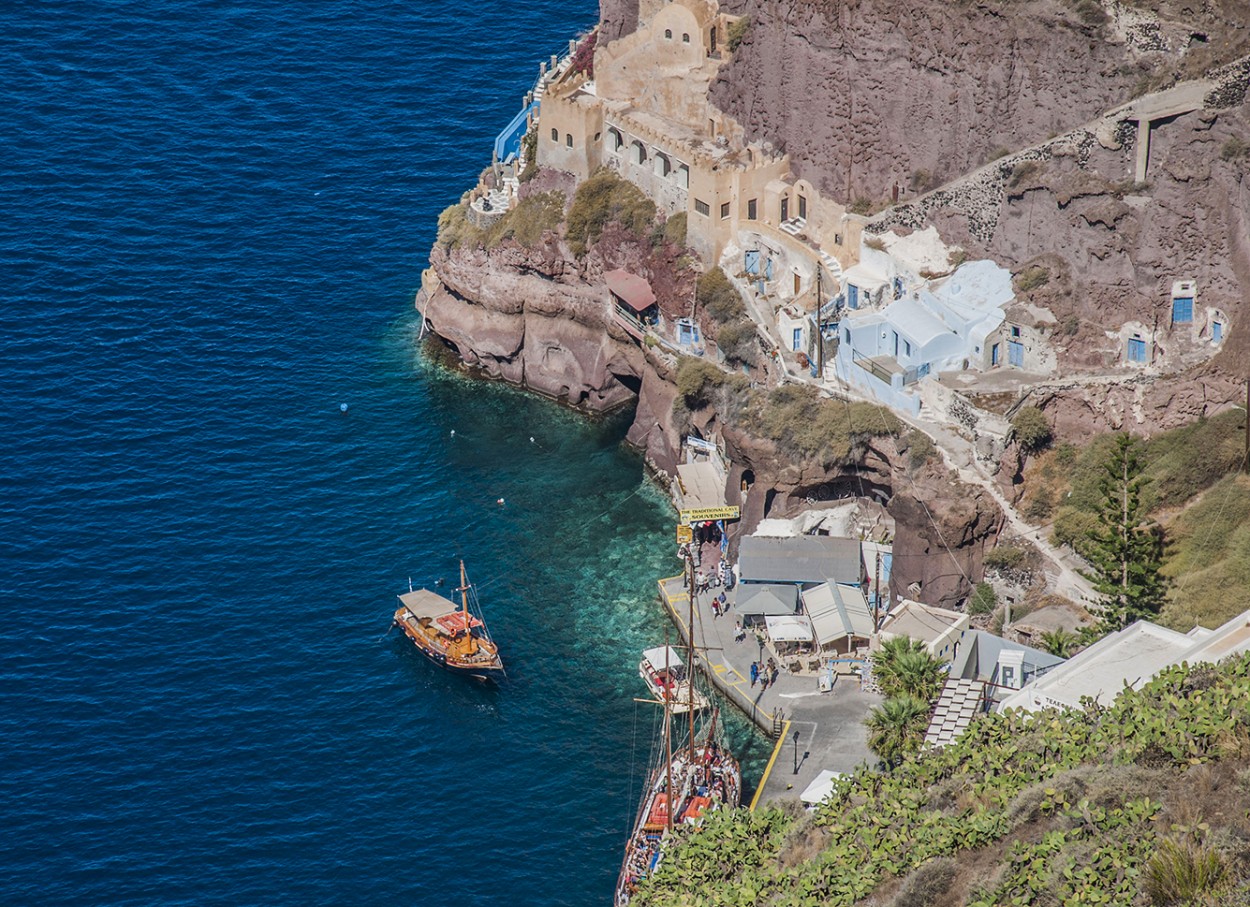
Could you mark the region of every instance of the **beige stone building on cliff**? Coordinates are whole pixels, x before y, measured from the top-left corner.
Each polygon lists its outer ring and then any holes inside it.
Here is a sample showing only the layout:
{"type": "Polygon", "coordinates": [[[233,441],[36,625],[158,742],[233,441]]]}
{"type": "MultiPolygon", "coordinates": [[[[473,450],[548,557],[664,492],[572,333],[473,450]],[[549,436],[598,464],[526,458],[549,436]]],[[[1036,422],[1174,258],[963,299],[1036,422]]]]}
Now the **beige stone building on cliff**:
{"type": "MultiPolygon", "coordinates": [[[[822,295],[827,301],[838,293],[842,269],[854,263],[863,221],[791,173],[789,157],[759,143],[747,143],[740,125],[708,102],[708,88],[728,54],[728,33],[738,18],[721,13],[716,0],[641,0],[639,30],[595,50],[593,78],[567,67],[547,84],[537,125],[537,155],[540,166],[566,171],[584,180],[601,167],[609,167],[639,187],[668,215],[687,214],[687,241],[708,266],[721,262],[731,274],[741,274],[761,296],[796,313],[795,324],[805,324],[815,305],[816,273],[823,267],[822,295]]],[[[804,326],[785,345],[806,349],[808,337],[804,326]]]]}

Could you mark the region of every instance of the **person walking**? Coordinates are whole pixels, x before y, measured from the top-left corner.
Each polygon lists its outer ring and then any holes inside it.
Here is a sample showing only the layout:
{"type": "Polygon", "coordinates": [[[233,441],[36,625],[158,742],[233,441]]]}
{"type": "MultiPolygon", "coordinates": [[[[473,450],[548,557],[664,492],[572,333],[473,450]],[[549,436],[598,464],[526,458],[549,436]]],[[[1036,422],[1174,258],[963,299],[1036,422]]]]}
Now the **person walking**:
{"type": "Polygon", "coordinates": [[[755,686],[759,676],[759,666],[758,662],[752,661],[750,668],[750,681],[751,687],[755,686]]]}

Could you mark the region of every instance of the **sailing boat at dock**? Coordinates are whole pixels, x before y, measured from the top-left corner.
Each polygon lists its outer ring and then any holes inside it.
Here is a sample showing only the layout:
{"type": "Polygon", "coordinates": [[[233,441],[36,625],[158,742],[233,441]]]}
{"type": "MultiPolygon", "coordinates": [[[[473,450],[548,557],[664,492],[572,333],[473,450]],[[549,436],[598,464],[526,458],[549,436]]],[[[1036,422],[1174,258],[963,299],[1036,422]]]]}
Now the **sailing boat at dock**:
{"type": "MultiPolygon", "coordinates": [[[[718,740],[718,708],[714,705],[707,710],[702,728],[697,728],[694,687],[693,595],[687,652],[690,671],[685,688],[687,699],[684,710],[688,723],[687,739],[673,749],[674,711],[672,697],[662,695],[658,701],[663,707],[663,748],[657,747],[657,758],[649,775],[630,839],[627,843],[614,898],[614,907],[626,907],[641,882],[650,877],[660,865],[667,840],[674,828],[680,825],[700,826],[709,811],[721,808],[736,808],[741,802],[741,771],[737,760],[718,740]]],[[[663,667],[666,675],[673,667],[667,654],[673,650],[665,645],[663,667]]]]}
{"type": "Polygon", "coordinates": [[[460,563],[460,605],[426,589],[412,589],[398,596],[400,604],[394,615],[394,622],[424,656],[436,664],[452,673],[467,675],[477,680],[500,682],[506,678],[502,660],[497,646],[489,635],[474,588],[468,583],[463,559],[460,563]]]}

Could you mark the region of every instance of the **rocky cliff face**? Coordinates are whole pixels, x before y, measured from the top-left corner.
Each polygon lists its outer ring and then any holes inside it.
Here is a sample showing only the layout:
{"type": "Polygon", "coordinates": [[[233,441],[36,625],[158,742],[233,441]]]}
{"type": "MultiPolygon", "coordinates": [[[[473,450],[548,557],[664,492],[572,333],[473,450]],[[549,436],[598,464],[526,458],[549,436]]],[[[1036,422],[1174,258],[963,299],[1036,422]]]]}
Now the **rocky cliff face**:
{"type": "MultiPolygon", "coordinates": [[[[418,302],[432,331],[474,369],[596,413],[635,401],[635,417],[627,436],[659,473],[674,475],[684,427],[674,423],[674,358],[661,349],[640,345],[612,321],[601,278],[605,269],[623,266],[663,281],[667,268],[650,246],[609,231],[584,259],[576,260],[554,233],[532,249],[507,240],[493,249],[436,246],[430,257],[436,276],[418,302]]],[[[881,438],[849,466],[827,466],[786,456],[775,444],[728,423],[711,407],[689,416],[702,437],[722,437],[733,468],[727,482],[727,500],[744,506],[739,532],[751,532],[763,517],[788,518],[815,502],[858,496],[889,500],[896,527],[894,584],[900,596],[918,583],[923,601],[954,606],[971,591],[964,577],[980,576],[982,549],[1002,520],[995,504],[936,470],[908,477],[906,457],[892,437],[881,438]],[[744,479],[751,489],[743,498],[740,492],[744,479]]]]}

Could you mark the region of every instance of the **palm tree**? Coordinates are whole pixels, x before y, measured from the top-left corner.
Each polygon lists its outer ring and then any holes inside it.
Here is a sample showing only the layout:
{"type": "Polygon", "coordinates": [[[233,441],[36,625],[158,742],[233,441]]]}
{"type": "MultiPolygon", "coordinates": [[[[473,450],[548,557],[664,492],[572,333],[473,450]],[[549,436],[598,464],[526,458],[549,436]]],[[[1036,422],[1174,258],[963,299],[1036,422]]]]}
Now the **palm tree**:
{"type": "Polygon", "coordinates": [[[1040,641],[1044,650],[1053,655],[1063,658],[1070,657],[1074,648],[1078,645],[1080,640],[1077,635],[1062,628],[1044,632],[1040,635],[1040,641]]]}
{"type": "Polygon", "coordinates": [[[873,654],[873,675],[885,696],[911,696],[927,702],[937,698],[944,680],[944,665],[927,650],[923,643],[902,635],[885,641],[879,650],[873,654]]]}
{"type": "Polygon", "coordinates": [[[892,767],[902,762],[905,756],[918,750],[928,725],[930,708],[928,703],[911,696],[904,695],[889,698],[871,712],[865,722],[869,732],[869,746],[883,762],[892,767]]]}

